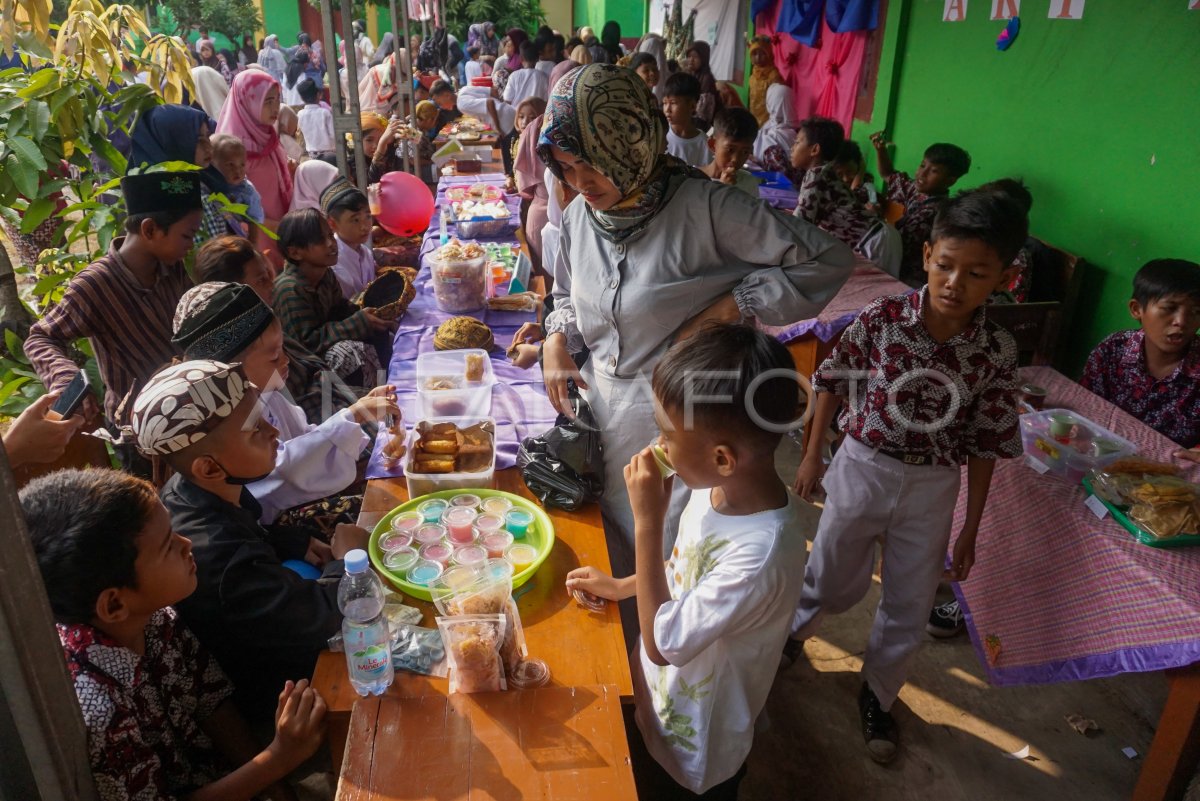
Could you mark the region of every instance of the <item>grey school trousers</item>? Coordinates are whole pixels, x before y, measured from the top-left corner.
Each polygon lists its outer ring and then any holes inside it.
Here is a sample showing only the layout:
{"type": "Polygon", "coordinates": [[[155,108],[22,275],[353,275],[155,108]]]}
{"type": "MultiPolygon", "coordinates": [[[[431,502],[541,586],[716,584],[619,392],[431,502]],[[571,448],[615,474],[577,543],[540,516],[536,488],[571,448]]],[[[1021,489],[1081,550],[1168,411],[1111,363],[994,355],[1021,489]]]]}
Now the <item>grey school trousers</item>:
{"type": "Polygon", "coordinates": [[[913,466],[882,454],[847,436],[824,477],[827,498],[807,565],[801,599],[793,619],[792,636],[800,641],[816,634],[824,614],[846,612],[864,597],[871,585],[877,541],[882,541],[881,595],[864,658],[862,674],[886,711],[891,707],[907,677],[908,664],[920,644],[943,570],[960,480],[960,468],[931,465],[913,466]]]}

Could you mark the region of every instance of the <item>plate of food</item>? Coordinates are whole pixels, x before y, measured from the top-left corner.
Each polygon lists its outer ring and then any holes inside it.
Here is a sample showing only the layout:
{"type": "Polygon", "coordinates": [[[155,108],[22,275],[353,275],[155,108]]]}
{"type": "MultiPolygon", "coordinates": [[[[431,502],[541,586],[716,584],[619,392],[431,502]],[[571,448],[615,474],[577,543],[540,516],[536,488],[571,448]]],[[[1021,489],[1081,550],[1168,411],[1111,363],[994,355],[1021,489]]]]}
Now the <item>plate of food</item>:
{"type": "Polygon", "coordinates": [[[1126,457],[1088,475],[1083,481],[1085,489],[1100,500],[1116,520],[1142,544],[1163,548],[1200,544],[1200,486],[1181,477],[1178,468],[1173,465],[1137,457],[1126,457]]]}

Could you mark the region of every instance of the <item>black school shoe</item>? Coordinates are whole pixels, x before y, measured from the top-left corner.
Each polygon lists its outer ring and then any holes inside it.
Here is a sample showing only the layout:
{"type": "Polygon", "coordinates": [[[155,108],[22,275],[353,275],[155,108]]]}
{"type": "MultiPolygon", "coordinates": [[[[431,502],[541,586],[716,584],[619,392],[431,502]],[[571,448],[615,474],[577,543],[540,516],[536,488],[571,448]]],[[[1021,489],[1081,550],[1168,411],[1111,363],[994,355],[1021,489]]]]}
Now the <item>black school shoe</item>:
{"type": "Polygon", "coordinates": [[[897,752],[898,731],[894,720],[890,713],[882,710],[878,699],[867,683],[863,682],[858,702],[863,735],[871,759],[878,764],[887,764],[893,760],[897,752]]]}
{"type": "Polygon", "coordinates": [[[805,640],[798,640],[788,636],[785,641],[780,658],[779,671],[785,670],[793,665],[802,654],[803,652],[805,640]]]}
{"type": "Polygon", "coordinates": [[[965,628],[964,616],[962,612],[958,601],[954,600],[934,607],[931,611],[926,627],[926,632],[935,638],[946,639],[954,637],[962,633],[965,628]]]}

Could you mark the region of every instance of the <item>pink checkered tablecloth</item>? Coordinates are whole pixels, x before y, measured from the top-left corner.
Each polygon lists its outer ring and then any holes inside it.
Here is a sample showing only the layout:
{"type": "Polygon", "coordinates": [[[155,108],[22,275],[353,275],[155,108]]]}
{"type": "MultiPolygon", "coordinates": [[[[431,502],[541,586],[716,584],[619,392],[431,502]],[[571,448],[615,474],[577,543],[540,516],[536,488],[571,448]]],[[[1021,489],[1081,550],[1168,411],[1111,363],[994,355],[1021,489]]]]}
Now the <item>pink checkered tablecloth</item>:
{"type": "MultiPolygon", "coordinates": [[[[1019,458],[998,463],[977,540],[976,561],[968,581],[954,586],[966,614],[967,628],[991,683],[999,685],[1050,683],[1185,666],[1200,661],[1200,547],[1161,549],[1142,545],[1110,517],[1100,520],[1084,506],[1087,491],[1052,475],[1040,475],[1019,458]],[[995,664],[989,664],[982,641],[991,635],[999,639],[1001,652],[995,664]]],[[[1168,461],[1179,447],[1131,416],[1048,367],[1022,369],[1021,378],[1049,390],[1046,408],[1068,408],[1138,445],[1140,455],[1168,461]]],[[[955,537],[966,513],[965,473],[956,511],[955,537]]],[[[1200,480],[1200,470],[1185,473],[1192,480],[1200,480]]]]}
{"type": "Polygon", "coordinates": [[[817,317],[799,321],[783,326],[760,325],[761,329],[786,344],[807,334],[812,334],[824,342],[829,342],[847,328],[864,308],[878,298],[891,295],[906,294],[912,291],[909,286],[881,270],[864,257],[857,256],[853,273],[841,289],[817,317]]]}

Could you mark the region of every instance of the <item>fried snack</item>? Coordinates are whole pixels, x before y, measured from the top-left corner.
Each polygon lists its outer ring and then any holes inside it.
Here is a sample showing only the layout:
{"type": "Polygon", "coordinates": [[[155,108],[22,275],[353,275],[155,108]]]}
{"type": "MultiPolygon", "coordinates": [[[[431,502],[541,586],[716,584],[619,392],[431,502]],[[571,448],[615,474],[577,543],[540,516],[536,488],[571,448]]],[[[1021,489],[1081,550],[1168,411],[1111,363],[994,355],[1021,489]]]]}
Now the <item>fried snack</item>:
{"type": "Polygon", "coordinates": [[[441,459],[427,458],[418,456],[414,461],[413,466],[413,471],[417,473],[426,474],[445,474],[455,472],[455,467],[456,461],[452,458],[445,458],[441,459]]]}
{"type": "Polygon", "coordinates": [[[1164,477],[1152,482],[1148,481],[1141,484],[1130,493],[1131,500],[1152,506],[1170,504],[1190,504],[1196,500],[1196,488],[1184,481],[1168,477],[1164,477]]]}
{"type": "Polygon", "coordinates": [[[478,382],[483,380],[485,368],[485,355],[476,353],[467,353],[465,359],[465,379],[469,382],[478,382]]]}
{"type": "Polygon", "coordinates": [[[410,472],[417,474],[442,474],[454,472],[474,473],[486,471],[492,465],[494,449],[494,431],[490,424],[482,423],[460,430],[454,423],[435,423],[421,422],[417,427],[418,439],[414,447],[410,472]]]}
{"type": "Polygon", "coordinates": [[[403,458],[407,451],[405,443],[403,428],[398,431],[391,430],[391,435],[383,447],[383,455],[387,458],[397,460],[403,458]]]}
{"type": "Polygon", "coordinates": [[[539,300],[536,294],[531,292],[525,292],[491,298],[487,301],[488,309],[502,311],[518,311],[531,312],[537,310],[539,300]]]}
{"type": "Polygon", "coordinates": [[[1130,519],[1137,523],[1143,530],[1160,539],[1173,537],[1182,534],[1200,534],[1200,516],[1197,512],[1196,503],[1193,501],[1184,503],[1159,503],[1155,504],[1141,503],[1134,505],[1129,512],[1130,519]]]}
{"type": "Polygon", "coordinates": [[[1174,465],[1134,456],[1119,459],[1104,468],[1104,472],[1111,474],[1154,475],[1174,476],[1179,474],[1179,469],[1174,465]]]}
{"type": "Polygon", "coordinates": [[[435,332],[434,341],[435,348],[439,350],[474,349],[491,350],[494,346],[494,337],[490,328],[482,322],[470,317],[458,316],[445,321],[435,332]]]}
{"type": "Polygon", "coordinates": [[[452,456],[456,455],[459,451],[459,444],[457,440],[429,439],[431,440],[422,439],[419,443],[420,450],[430,454],[442,454],[452,456]]]}
{"type": "Polygon", "coordinates": [[[437,617],[438,625],[451,667],[450,693],[460,692],[464,693],[498,691],[506,689],[504,678],[504,666],[499,653],[506,627],[504,614],[437,617]]]}

